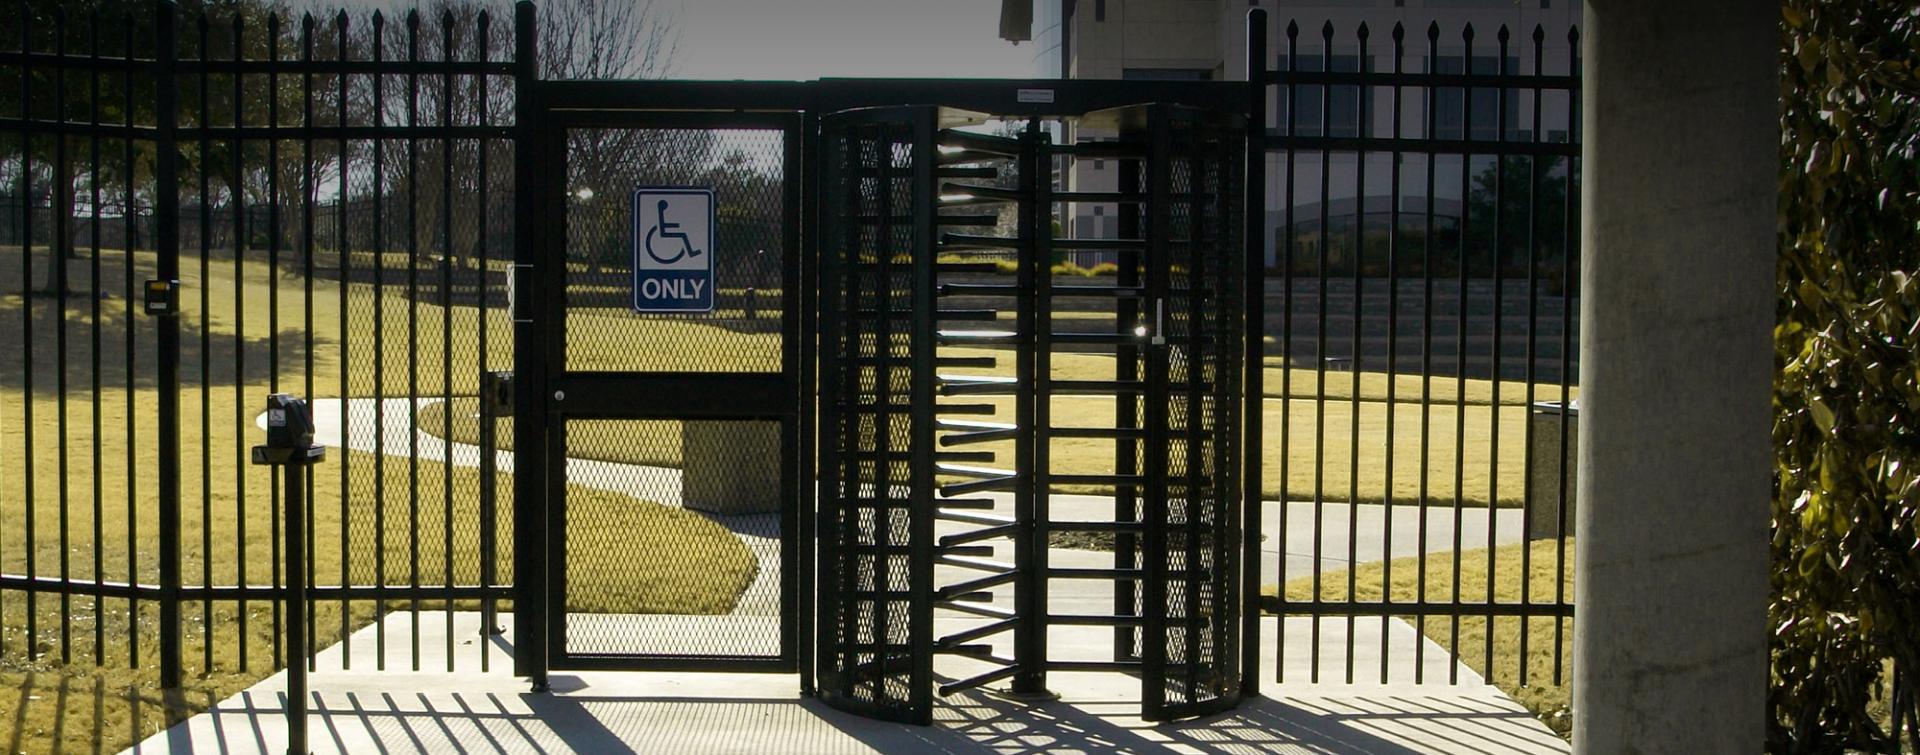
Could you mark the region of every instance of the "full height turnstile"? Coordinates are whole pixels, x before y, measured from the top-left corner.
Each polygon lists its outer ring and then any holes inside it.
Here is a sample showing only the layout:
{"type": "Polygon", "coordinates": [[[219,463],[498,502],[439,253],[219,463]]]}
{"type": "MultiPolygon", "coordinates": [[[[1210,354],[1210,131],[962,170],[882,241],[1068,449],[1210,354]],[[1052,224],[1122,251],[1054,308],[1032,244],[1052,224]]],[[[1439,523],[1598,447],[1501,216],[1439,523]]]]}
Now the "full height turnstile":
{"type": "Polygon", "coordinates": [[[1140,105],[1061,120],[1007,120],[996,134],[967,129],[991,120],[984,114],[925,106],[849,110],[820,118],[817,145],[821,323],[819,561],[816,613],[819,693],[833,705],[879,718],[929,723],[933,697],[998,683],[1017,695],[1046,695],[1048,671],[1126,671],[1139,676],[1146,718],[1160,720],[1210,713],[1239,702],[1243,613],[1250,605],[1242,583],[1243,430],[1245,129],[1241,115],[1170,105],[1140,105]],[[1116,208],[1112,232],[1057,226],[1055,209],[1067,202],[1116,208]],[[1059,536],[1108,545],[1111,562],[1050,564],[1049,547],[1059,536]],[[1076,162],[1092,160],[1118,179],[1111,188],[1057,190],[1076,162]],[[1111,653],[1068,658],[1065,637],[1110,628],[1111,653]],[[1112,138],[1055,144],[1056,133],[1105,134],[1112,138]],[[1066,255],[1097,264],[1055,273],[1066,255]],[[1056,507],[1055,495],[1091,493],[1056,507]]]}

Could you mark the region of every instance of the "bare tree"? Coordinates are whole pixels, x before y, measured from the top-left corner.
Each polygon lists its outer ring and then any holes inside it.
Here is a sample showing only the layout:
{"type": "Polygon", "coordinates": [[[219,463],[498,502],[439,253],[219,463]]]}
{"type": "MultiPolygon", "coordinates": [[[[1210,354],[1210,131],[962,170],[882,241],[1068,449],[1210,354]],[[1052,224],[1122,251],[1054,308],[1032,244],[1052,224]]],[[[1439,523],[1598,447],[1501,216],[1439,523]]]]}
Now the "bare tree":
{"type": "Polygon", "coordinates": [[[550,0],[539,5],[540,76],[550,79],[636,79],[663,78],[670,74],[680,38],[670,9],[655,0],[550,0]]]}
{"type": "MultiPolygon", "coordinates": [[[[509,215],[511,154],[495,141],[420,139],[414,143],[390,140],[357,148],[347,192],[354,202],[369,202],[376,182],[393,208],[382,223],[386,242],[417,238],[420,247],[468,268],[478,261],[482,246],[500,233],[494,222],[509,215]],[[381,175],[375,177],[369,163],[373,149],[384,154],[381,175]],[[482,182],[489,188],[488,208],[477,204],[482,182]],[[479,168],[481,151],[488,153],[485,176],[479,168]],[[448,213],[454,217],[453,228],[444,227],[448,213]],[[442,191],[442,180],[451,181],[450,192],[442,191]]],[[[545,0],[537,8],[538,75],[544,79],[611,79],[656,78],[668,74],[678,41],[670,6],[654,0],[545,0]]],[[[492,61],[512,58],[513,8],[503,0],[430,0],[416,3],[394,3],[379,36],[384,58],[392,60],[417,53],[424,59],[475,59],[483,47],[492,61]],[[484,37],[479,23],[483,13],[489,20],[484,37]]],[[[432,75],[387,77],[377,102],[371,87],[357,81],[349,96],[350,121],[370,124],[376,110],[388,124],[505,124],[513,122],[512,82],[502,77],[456,77],[451,83],[432,75]]],[[[569,170],[582,186],[615,187],[659,150],[660,135],[626,130],[576,132],[570,139],[569,170]]],[[[374,45],[371,18],[354,19],[348,41],[350,58],[371,59],[374,45]]]]}
{"type": "MultiPolygon", "coordinates": [[[[540,37],[540,74],[543,78],[589,80],[663,78],[671,74],[679,39],[670,8],[656,0],[560,0],[541,5],[540,37]]],[[[587,129],[568,134],[568,191],[582,214],[604,220],[620,214],[624,192],[612,189],[631,186],[643,175],[657,175],[660,168],[682,162],[687,155],[705,154],[713,139],[706,132],[587,129]]],[[[568,250],[597,273],[602,264],[618,256],[619,222],[581,223],[568,250]]]]}

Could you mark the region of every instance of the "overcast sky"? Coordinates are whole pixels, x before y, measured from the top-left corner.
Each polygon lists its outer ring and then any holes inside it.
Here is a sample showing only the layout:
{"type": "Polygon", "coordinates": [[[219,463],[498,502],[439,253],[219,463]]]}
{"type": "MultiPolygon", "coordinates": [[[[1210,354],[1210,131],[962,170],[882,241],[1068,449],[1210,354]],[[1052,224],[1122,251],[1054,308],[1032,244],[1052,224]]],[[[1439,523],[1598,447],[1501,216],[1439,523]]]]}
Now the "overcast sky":
{"type": "Polygon", "coordinates": [[[1015,46],[997,38],[999,0],[664,0],[663,5],[683,4],[675,9],[681,38],[676,67],[678,78],[717,79],[806,79],[832,77],[1031,77],[1032,43],[1015,46]]]}

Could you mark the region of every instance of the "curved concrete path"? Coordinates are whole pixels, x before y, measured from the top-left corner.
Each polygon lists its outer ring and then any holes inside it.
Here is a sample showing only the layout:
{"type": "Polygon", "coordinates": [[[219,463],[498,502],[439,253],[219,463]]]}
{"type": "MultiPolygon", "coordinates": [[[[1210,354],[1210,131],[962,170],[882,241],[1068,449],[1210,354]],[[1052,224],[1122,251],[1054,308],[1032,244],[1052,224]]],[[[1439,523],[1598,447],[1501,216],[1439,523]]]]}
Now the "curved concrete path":
{"type": "MultiPolygon", "coordinates": [[[[413,406],[423,408],[443,401],[439,398],[316,399],[311,402],[315,427],[314,442],[323,446],[405,457],[417,451],[417,459],[472,468],[480,467],[482,451],[477,445],[446,441],[433,433],[413,427],[413,406]],[[348,432],[342,432],[343,408],[348,432]]],[[[758,560],[758,572],[729,615],[736,617],[778,617],[780,613],[780,545],[779,514],[721,515],[692,510],[732,532],[758,560]]],[[[610,491],[669,506],[682,507],[679,469],[570,458],[566,471],[570,484],[610,491]]],[[[495,451],[495,462],[500,473],[512,473],[514,456],[511,451],[495,451]]],[[[613,619],[595,615],[581,615],[573,618],[591,625],[613,619]]],[[[714,623],[706,617],[683,617],[693,623],[714,623]]],[[[587,629],[584,636],[606,636],[612,633],[587,629]]],[[[264,429],[264,413],[255,420],[264,429]]],[[[684,652],[709,652],[713,650],[689,649],[684,652]]],[[[713,636],[695,632],[688,636],[713,636]]]]}

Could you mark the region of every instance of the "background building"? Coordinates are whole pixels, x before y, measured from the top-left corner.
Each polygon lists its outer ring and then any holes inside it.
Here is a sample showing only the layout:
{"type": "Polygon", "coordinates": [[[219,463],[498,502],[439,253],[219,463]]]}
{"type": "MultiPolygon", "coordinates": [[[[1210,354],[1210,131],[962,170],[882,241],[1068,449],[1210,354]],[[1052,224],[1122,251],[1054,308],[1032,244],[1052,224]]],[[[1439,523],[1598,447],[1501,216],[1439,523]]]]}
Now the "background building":
{"type": "MultiPolygon", "coordinates": [[[[1407,31],[1401,67],[1407,71],[1502,73],[1498,30],[1504,25],[1513,33],[1505,53],[1505,73],[1525,75],[1536,73],[1532,34],[1537,25],[1546,34],[1540,57],[1548,74],[1567,74],[1574,47],[1567,36],[1582,14],[1579,0],[1036,0],[1031,14],[1034,75],[1045,78],[1199,80],[1245,80],[1246,13],[1257,6],[1269,11],[1272,65],[1284,69],[1292,52],[1304,70],[1395,70],[1393,27],[1402,23],[1407,31]],[[1364,57],[1356,30],[1364,23],[1371,31],[1364,57]],[[1475,31],[1470,62],[1462,32],[1469,24],[1475,31]],[[1290,49],[1286,28],[1296,22],[1300,33],[1290,49]],[[1431,25],[1439,27],[1437,44],[1430,45],[1427,34],[1431,25]],[[1330,24],[1333,32],[1330,51],[1321,30],[1330,24]]],[[[1363,101],[1358,87],[1306,87],[1292,94],[1299,108],[1289,108],[1289,91],[1270,94],[1269,127],[1304,136],[1424,138],[1430,122],[1434,139],[1568,142],[1579,120],[1576,106],[1563,91],[1536,99],[1531,91],[1407,90],[1401,93],[1400,124],[1393,123],[1393,92],[1373,92],[1363,101]]],[[[1286,185],[1288,154],[1277,149],[1267,160],[1268,250],[1270,261],[1285,234],[1287,205],[1294,206],[1294,237],[1318,236],[1323,203],[1330,230],[1351,229],[1362,207],[1369,227],[1384,228],[1392,212],[1394,153],[1368,153],[1363,167],[1355,152],[1295,152],[1291,187],[1286,185]]],[[[1433,210],[1443,226],[1456,222],[1463,204],[1463,171],[1487,175],[1494,164],[1490,157],[1463,161],[1457,153],[1433,158],[1433,210]]],[[[1063,208],[1064,230],[1075,236],[1112,236],[1116,226],[1114,207],[1084,203],[1063,208]]],[[[1404,211],[1426,210],[1429,163],[1425,155],[1401,155],[1399,198],[1404,211]]],[[[1082,161],[1068,169],[1066,184],[1076,190],[1111,191],[1116,179],[1111,163],[1082,161]]],[[[1564,164],[1548,171],[1564,180],[1564,164]]]]}

